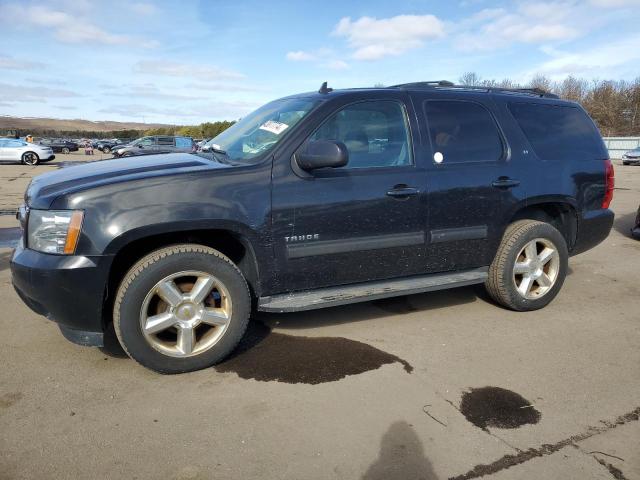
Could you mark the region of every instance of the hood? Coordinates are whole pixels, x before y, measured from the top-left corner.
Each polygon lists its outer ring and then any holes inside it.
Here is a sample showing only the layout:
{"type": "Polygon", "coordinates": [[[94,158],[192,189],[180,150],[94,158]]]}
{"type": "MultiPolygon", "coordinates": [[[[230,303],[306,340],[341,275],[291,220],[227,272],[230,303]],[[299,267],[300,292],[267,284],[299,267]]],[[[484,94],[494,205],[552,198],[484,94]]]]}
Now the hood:
{"type": "Polygon", "coordinates": [[[83,164],[70,166],[35,177],[29,185],[25,194],[25,202],[29,207],[47,209],[52,203],[59,196],[110,184],[185,173],[203,170],[234,168],[230,165],[223,164],[194,155],[185,153],[175,153],[173,154],[162,154],[96,161],[83,164]]]}

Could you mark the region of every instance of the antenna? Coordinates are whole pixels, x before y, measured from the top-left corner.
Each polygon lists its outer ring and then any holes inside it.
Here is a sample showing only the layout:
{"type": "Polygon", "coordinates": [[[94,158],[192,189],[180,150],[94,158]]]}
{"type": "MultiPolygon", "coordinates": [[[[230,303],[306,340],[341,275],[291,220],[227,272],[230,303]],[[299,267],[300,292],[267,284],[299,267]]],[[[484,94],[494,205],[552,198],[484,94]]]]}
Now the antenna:
{"type": "Polygon", "coordinates": [[[322,94],[326,94],[331,92],[333,89],[327,86],[327,81],[323,82],[319,90],[318,89],[318,93],[322,94]]]}

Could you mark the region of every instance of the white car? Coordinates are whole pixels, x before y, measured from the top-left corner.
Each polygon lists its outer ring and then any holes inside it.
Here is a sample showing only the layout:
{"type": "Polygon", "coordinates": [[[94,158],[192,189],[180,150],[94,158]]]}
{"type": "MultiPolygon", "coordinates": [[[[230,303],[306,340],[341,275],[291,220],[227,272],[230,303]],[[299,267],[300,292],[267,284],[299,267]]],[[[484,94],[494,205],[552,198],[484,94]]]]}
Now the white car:
{"type": "Polygon", "coordinates": [[[17,161],[27,165],[36,165],[42,162],[53,160],[55,157],[52,148],[41,145],[26,142],[20,139],[0,138],[0,161],[17,161]]]}

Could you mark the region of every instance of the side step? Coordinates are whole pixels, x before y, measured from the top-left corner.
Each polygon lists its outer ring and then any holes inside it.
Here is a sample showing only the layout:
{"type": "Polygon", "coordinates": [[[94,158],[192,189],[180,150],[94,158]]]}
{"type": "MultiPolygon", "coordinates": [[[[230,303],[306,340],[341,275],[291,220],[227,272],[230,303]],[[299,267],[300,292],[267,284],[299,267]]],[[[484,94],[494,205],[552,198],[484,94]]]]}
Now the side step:
{"type": "Polygon", "coordinates": [[[488,278],[488,266],[477,269],[419,276],[390,280],[377,281],[334,287],[262,297],[258,301],[258,310],[268,312],[289,312],[309,310],[329,307],[402,295],[407,295],[482,283],[488,278]]]}

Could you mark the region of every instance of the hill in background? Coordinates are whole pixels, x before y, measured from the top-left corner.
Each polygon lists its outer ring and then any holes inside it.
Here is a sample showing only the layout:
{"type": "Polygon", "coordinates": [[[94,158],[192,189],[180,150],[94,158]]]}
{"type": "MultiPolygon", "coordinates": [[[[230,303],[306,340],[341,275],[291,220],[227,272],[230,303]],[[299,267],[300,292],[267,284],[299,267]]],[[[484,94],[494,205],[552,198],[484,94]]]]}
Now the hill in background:
{"type": "Polygon", "coordinates": [[[30,133],[35,134],[54,131],[59,132],[109,132],[129,130],[142,131],[159,128],[174,128],[173,125],[164,124],[132,122],[102,121],[93,121],[77,119],[33,118],[29,118],[5,116],[0,116],[0,133],[18,130],[21,135],[30,133]]]}

